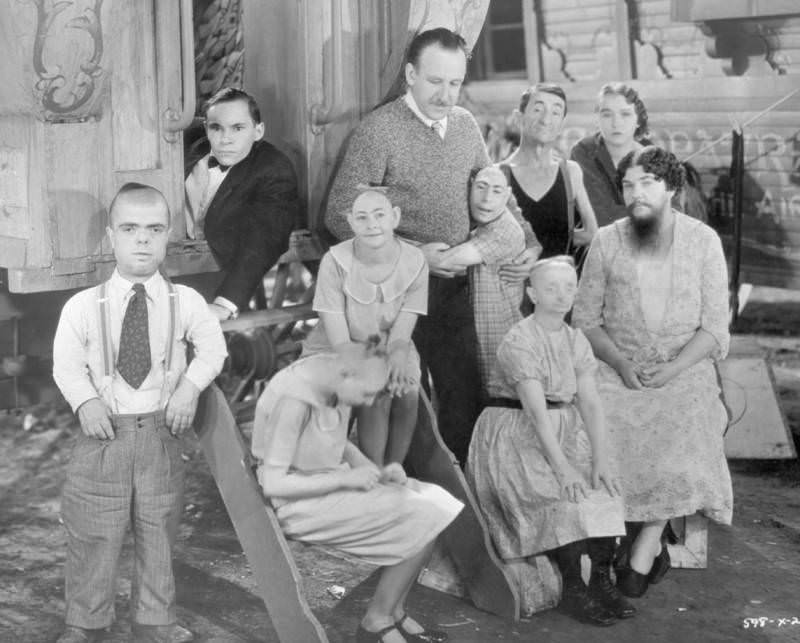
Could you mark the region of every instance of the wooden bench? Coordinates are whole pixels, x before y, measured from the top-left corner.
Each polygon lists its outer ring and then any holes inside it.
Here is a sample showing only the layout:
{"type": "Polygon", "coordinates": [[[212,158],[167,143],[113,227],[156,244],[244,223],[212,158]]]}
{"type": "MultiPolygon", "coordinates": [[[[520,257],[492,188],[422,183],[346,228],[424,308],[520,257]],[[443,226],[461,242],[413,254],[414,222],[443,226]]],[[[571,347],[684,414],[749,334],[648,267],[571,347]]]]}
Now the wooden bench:
{"type": "MultiPolygon", "coordinates": [[[[311,643],[328,641],[325,631],[312,612],[304,596],[301,577],[273,510],[265,501],[252,470],[249,451],[225,397],[213,383],[201,396],[195,423],[195,431],[258,586],[259,593],[282,643],[311,643]]],[[[458,517],[439,537],[460,574],[473,602],[480,608],[507,618],[519,618],[519,599],[493,551],[485,525],[453,455],[443,445],[430,404],[423,394],[421,400],[418,424],[408,457],[408,464],[419,479],[439,484],[463,502],[465,507],[458,517]]]]}

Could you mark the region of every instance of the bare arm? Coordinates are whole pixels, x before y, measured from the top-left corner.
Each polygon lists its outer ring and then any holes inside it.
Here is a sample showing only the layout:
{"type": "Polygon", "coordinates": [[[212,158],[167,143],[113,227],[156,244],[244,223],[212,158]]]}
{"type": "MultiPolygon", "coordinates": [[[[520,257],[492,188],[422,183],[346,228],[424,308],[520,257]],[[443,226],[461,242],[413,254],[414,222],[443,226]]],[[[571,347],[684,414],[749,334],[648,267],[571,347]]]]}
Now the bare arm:
{"type": "Polygon", "coordinates": [[[602,481],[610,495],[620,495],[620,490],[609,468],[609,462],[608,445],[604,410],[597,390],[593,369],[579,375],[577,379],[577,405],[592,446],[592,485],[596,490],[602,481]]]}
{"type": "Polygon", "coordinates": [[[583,478],[572,466],[568,461],[558,442],[549,417],[544,392],[540,381],[528,379],[519,382],[516,386],[516,390],[525,411],[532,422],[543,449],[544,454],[561,486],[563,492],[570,501],[576,502],[586,495],[583,478]]]}
{"type": "Polygon", "coordinates": [[[636,371],[633,363],[622,354],[602,326],[596,326],[591,328],[583,328],[584,333],[590,344],[596,357],[611,366],[620,376],[627,387],[633,389],[642,389],[642,383],[636,371]]]}
{"type": "Polygon", "coordinates": [[[567,164],[569,171],[577,206],[581,216],[581,226],[575,228],[574,233],[574,238],[575,244],[581,246],[588,245],[591,241],[598,229],[596,217],[583,181],[583,173],[581,168],[576,162],[570,161],[567,164]]]}
{"type": "MultiPolygon", "coordinates": [[[[368,461],[359,463],[353,468],[336,470],[331,472],[312,475],[292,473],[288,464],[271,462],[268,444],[265,459],[259,466],[258,479],[265,496],[292,499],[318,497],[342,489],[366,490],[372,488],[378,481],[380,472],[376,466],[368,461]]],[[[286,399],[281,402],[278,418],[270,418],[269,422],[275,422],[279,431],[286,431],[298,440],[308,419],[307,405],[299,400],[286,399]]],[[[345,458],[354,456],[346,449],[345,458]]]]}
{"type": "Polygon", "coordinates": [[[709,332],[700,328],[683,348],[673,361],[657,364],[641,369],[640,378],[643,384],[648,387],[660,387],[693,365],[711,356],[718,348],[717,339],[709,332]]]}

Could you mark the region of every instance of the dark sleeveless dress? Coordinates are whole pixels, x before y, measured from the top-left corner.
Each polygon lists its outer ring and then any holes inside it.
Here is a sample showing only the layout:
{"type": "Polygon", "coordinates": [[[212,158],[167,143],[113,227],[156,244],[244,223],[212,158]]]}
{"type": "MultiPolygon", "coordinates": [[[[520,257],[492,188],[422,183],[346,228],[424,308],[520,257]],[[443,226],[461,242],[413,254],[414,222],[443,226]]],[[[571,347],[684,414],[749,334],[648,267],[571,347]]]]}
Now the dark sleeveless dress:
{"type": "Polygon", "coordinates": [[[543,249],[540,257],[545,258],[566,253],[569,236],[567,209],[567,198],[563,175],[559,167],[554,184],[539,200],[532,199],[520,185],[511,171],[507,173],[512,191],[523,216],[530,224],[543,249]]]}

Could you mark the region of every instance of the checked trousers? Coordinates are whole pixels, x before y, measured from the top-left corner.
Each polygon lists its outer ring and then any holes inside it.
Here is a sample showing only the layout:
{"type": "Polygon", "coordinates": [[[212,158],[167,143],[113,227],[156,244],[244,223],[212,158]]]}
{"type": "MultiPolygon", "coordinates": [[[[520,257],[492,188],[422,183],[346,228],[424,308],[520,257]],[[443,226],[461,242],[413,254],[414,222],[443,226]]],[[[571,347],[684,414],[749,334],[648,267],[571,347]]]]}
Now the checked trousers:
{"type": "Polygon", "coordinates": [[[66,586],[66,624],[88,629],[107,627],[113,622],[117,569],[123,541],[129,525],[132,531],[135,551],[131,584],[131,620],[144,625],[168,625],[175,621],[175,590],[171,551],[181,514],[184,479],[184,469],[179,440],[171,435],[165,425],[163,412],[146,414],[114,416],[115,439],[101,440],[81,435],[74,446],[62,495],[62,517],[67,533],[66,586]]]}

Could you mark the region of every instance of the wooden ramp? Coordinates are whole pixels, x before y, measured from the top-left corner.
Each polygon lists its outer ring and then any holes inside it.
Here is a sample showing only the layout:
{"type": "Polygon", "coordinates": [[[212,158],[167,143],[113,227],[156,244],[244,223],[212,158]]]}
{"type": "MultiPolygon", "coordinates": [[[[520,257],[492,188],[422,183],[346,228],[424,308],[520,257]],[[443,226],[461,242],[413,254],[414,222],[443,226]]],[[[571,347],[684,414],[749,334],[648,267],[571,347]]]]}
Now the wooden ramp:
{"type": "Polygon", "coordinates": [[[303,594],[301,576],[272,509],[264,501],[260,488],[250,467],[249,450],[245,444],[225,397],[213,383],[201,396],[195,420],[195,431],[258,585],[258,589],[281,643],[327,643],[328,639],[321,625],[312,612],[303,594]]]}
{"type": "Polygon", "coordinates": [[[438,484],[464,503],[464,508],[457,518],[443,531],[439,538],[445,552],[451,559],[474,604],[481,609],[508,619],[518,620],[520,613],[520,600],[512,580],[496,555],[486,526],[475,499],[454,456],[444,444],[440,435],[433,410],[427,396],[421,391],[417,426],[406,462],[412,474],[420,480],[438,484]]]}

